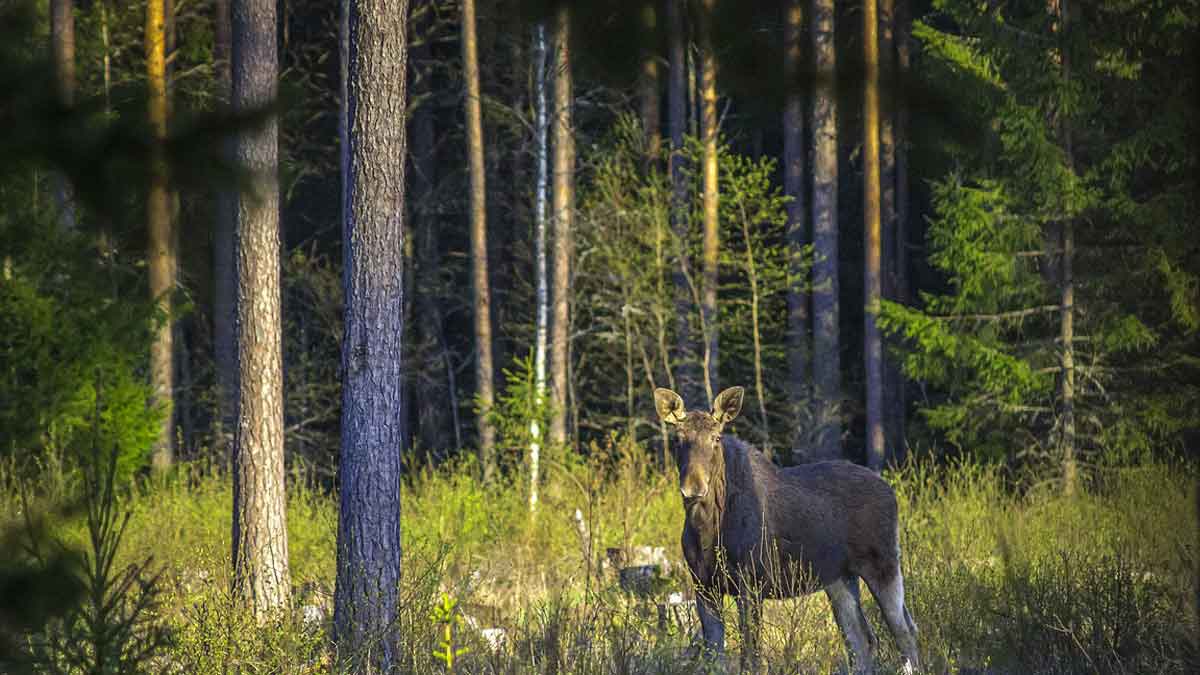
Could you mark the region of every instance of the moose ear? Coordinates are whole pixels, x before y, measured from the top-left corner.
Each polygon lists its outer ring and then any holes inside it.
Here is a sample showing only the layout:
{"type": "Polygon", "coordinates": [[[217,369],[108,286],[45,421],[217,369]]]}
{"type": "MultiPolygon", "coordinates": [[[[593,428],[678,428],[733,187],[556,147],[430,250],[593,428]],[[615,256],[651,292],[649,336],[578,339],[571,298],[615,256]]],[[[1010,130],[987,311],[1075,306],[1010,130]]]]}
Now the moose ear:
{"type": "Polygon", "coordinates": [[[722,424],[727,424],[738,416],[743,403],[744,393],[744,387],[736,386],[724,390],[714,399],[712,417],[722,424]]]}
{"type": "Polygon", "coordinates": [[[663,388],[656,388],[654,392],[655,403],[658,414],[663,421],[669,424],[676,424],[682,422],[686,415],[684,403],[681,397],[673,391],[663,388]]]}

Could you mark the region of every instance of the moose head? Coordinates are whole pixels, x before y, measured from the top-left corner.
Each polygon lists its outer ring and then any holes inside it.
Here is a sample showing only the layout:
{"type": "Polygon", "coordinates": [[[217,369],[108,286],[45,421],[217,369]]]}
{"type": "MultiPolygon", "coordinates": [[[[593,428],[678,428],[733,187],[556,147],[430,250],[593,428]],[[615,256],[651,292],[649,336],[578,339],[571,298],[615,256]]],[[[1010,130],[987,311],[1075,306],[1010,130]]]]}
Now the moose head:
{"type": "Polygon", "coordinates": [[[680,473],[680,489],[685,502],[702,498],[707,495],[713,480],[724,468],[722,433],[724,426],[737,417],[743,404],[744,388],[739,386],[726,389],[715,398],[712,412],[694,411],[687,412],[682,397],[670,389],[658,388],[654,393],[656,408],[661,420],[676,427],[673,451],[680,473]]]}

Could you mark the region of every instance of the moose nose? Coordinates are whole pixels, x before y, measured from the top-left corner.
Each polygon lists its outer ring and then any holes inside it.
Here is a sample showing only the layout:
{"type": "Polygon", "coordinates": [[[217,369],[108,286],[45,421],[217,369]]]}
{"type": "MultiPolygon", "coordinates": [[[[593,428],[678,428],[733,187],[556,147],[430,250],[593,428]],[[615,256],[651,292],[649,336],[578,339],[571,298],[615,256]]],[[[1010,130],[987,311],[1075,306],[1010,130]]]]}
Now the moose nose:
{"type": "Polygon", "coordinates": [[[681,482],[680,489],[682,495],[685,500],[697,499],[705,496],[708,491],[708,486],[706,482],[696,477],[690,477],[681,482]]]}

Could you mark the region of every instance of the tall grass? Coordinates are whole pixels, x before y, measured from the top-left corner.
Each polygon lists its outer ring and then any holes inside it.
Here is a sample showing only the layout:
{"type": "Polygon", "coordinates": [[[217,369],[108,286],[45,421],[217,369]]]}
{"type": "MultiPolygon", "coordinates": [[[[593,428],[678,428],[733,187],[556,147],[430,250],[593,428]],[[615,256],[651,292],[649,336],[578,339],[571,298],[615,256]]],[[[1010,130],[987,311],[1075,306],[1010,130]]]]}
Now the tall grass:
{"type": "MultiPolygon", "coordinates": [[[[450,669],[438,656],[448,638],[456,652],[453,671],[600,673],[705,672],[735,666],[740,645],[732,603],[725,605],[730,657],[715,662],[694,658],[695,610],[665,602],[670,592],[690,593],[678,542],[683,519],[673,469],[659,470],[636,445],[616,440],[592,448],[591,460],[552,461],[537,514],[530,514],[521,477],[482,487],[471,463],[410,470],[403,492],[404,574],[400,615],[401,672],[440,673],[450,669]],[[601,564],[607,547],[665,546],[673,565],[650,596],[633,596],[619,589],[615,574],[601,564]]],[[[901,501],[902,566],[924,661],[931,672],[1195,672],[1200,665],[1196,640],[1197,515],[1192,467],[1167,463],[1105,472],[1090,489],[1070,498],[1047,492],[1013,493],[997,469],[965,463],[944,467],[912,466],[888,475],[901,501]]],[[[230,482],[226,475],[185,470],[171,480],[135,486],[121,500],[131,516],[117,565],[129,565],[153,555],[167,590],[158,609],[174,640],[152,670],[183,673],[324,673],[352,661],[330,644],[337,500],[294,473],[289,483],[288,519],[294,598],[292,611],[261,627],[229,594],[230,482]]],[[[768,602],[764,616],[763,655],[772,672],[828,672],[844,666],[844,650],[823,593],[793,600],[768,602]]],[[[0,528],[21,527],[19,491],[11,477],[0,475],[0,528]]],[[[880,667],[897,670],[900,660],[877,609],[866,599],[869,618],[881,639],[880,667]]],[[[84,545],[87,525],[74,517],[53,524],[54,535],[69,545],[84,545]]],[[[48,497],[34,484],[29,508],[48,508],[48,497]]]]}

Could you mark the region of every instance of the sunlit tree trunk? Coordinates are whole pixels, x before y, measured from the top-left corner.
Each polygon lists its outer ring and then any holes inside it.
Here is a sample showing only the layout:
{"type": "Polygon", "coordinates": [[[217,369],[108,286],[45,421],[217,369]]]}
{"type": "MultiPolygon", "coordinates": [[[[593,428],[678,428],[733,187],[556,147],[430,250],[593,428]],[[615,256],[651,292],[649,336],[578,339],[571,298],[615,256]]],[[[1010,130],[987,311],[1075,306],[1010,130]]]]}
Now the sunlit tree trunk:
{"type": "Polygon", "coordinates": [[[881,246],[879,113],[878,34],[876,0],[865,0],[863,13],[864,55],[864,141],[863,145],[865,258],[864,265],[864,365],[866,373],[866,455],[868,467],[880,471],[884,460],[882,340],[875,318],[880,308],[881,289],[881,246]]]}
{"type": "Polygon", "coordinates": [[[719,198],[717,145],[718,133],[716,81],[716,58],[712,40],[712,16],[715,9],[715,0],[704,0],[700,14],[701,106],[701,132],[703,147],[702,207],[703,211],[703,258],[701,316],[705,341],[704,361],[706,394],[710,406],[719,388],[718,373],[719,351],[719,326],[717,309],[719,248],[719,198]]]}
{"type": "Polygon", "coordinates": [[[399,415],[402,377],[402,259],[405,205],[407,0],[348,0],[343,4],[341,29],[342,103],[340,122],[345,316],[342,350],[343,392],[339,478],[340,503],[337,542],[337,571],[334,604],[334,637],[340,654],[361,657],[369,652],[373,668],[387,673],[395,664],[395,627],[401,567],[400,495],[402,422],[399,415]]]}
{"type": "MultiPolygon", "coordinates": [[[[801,82],[803,29],[803,0],[790,0],[785,9],[785,33],[784,70],[786,94],[783,116],[783,153],[784,193],[789,199],[787,206],[787,230],[789,250],[788,317],[789,402],[792,409],[789,419],[805,419],[800,414],[802,406],[808,405],[808,362],[810,357],[808,338],[808,307],[807,262],[801,258],[808,238],[805,230],[804,167],[805,161],[803,143],[804,126],[803,89],[801,82]]],[[[797,428],[791,440],[791,449],[797,449],[801,429],[797,428]]]]}
{"type": "MultiPolygon", "coordinates": [[[[234,429],[234,396],[237,384],[236,338],[235,333],[235,279],[234,244],[237,215],[236,193],[233,185],[216,185],[213,237],[213,266],[214,288],[213,322],[214,350],[217,388],[215,440],[222,454],[226,451],[234,429]]],[[[228,111],[231,99],[231,33],[230,0],[217,0],[214,9],[214,52],[213,56],[218,109],[228,111]]],[[[232,146],[225,151],[232,157],[232,146]]]]}
{"type": "Polygon", "coordinates": [[[477,417],[479,456],[485,481],[490,481],[495,470],[495,430],[485,413],[494,406],[494,386],[491,317],[491,299],[487,252],[486,192],[479,69],[477,50],[475,0],[464,0],[462,11],[462,45],[466,91],[465,102],[470,185],[469,189],[474,318],[476,351],[476,394],[481,413],[477,417]]]}
{"type": "Polygon", "coordinates": [[[573,84],[570,48],[570,15],[568,5],[559,5],[555,18],[553,67],[554,77],[554,110],[551,130],[553,150],[552,189],[554,237],[551,336],[551,406],[553,410],[550,426],[550,442],[561,448],[567,440],[568,400],[570,341],[571,261],[573,254],[573,238],[575,195],[575,148],[573,118],[573,84]]]}
{"type": "MultiPolygon", "coordinates": [[[[248,603],[260,621],[290,601],[284,470],[282,331],[277,120],[272,116],[263,125],[238,132],[235,159],[252,177],[253,192],[242,195],[237,204],[237,234],[235,239],[238,384],[233,469],[233,515],[232,550],[235,592],[248,603]]],[[[232,6],[232,107],[241,113],[272,105],[277,94],[278,62],[276,47],[276,13],[274,0],[234,0],[232,6]]]]}
{"type": "MultiPolygon", "coordinates": [[[[547,206],[549,185],[548,166],[549,145],[548,136],[548,114],[547,75],[548,68],[545,23],[538,23],[535,28],[533,55],[535,122],[535,152],[536,158],[534,218],[535,222],[535,237],[536,315],[534,367],[535,371],[536,407],[540,410],[546,398],[546,363],[549,315],[549,291],[546,242],[547,206]]],[[[537,509],[541,449],[544,431],[535,418],[530,427],[531,442],[529,452],[530,485],[529,504],[531,512],[537,509]]]]}
{"type": "MultiPolygon", "coordinates": [[[[1059,401],[1061,420],[1061,457],[1064,494],[1073,495],[1077,489],[1078,477],[1075,410],[1074,321],[1074,282],[1073,269],[1075,248],[1073,219],[1068,217],[1060,225],[1060,328],[1061,356],[1059,384],[1059,401]]],[[[1063,81],[1069,83],[1071,79],[1071,64],[1069,42],[1071,23],[1071,14],[1068,0],[1057,0],[1055,4],[1059,28],[1058,32],[1063,81]]],[[[1074,171],[1074,155],[1070,123],[1066,118],[1069,114],[1060,113],[1059,131],[1064,148],[1068,170],[1074,171]]]]}
{"type": "Polygon", "coordinates": [[[155,403],[163,407],[165,414],[154,445],[152,463],[155,470],[161,471],[171,466],[174,460],[173,443],[174,372],[171,309],[171,294],[174,288],[176,264],[166,161],[163,148],[167,135],[167,113],[165,55],[164,0],[149,0],[146,7],[145,44],[148,94],[148,116],[153,139],[150,181],[147,197],[148,269],[150,295],[165,320],[155,327],[150,353],[150,379],[155,403]]]}
{"type": "Polygon", "coordinates": [[[813,376],[818,409],[816,419],[821,434],[815,458],[831,459],[842,457],[841,438],[840,404],[842,397],[840,364],[837,191],[838,187],[836,54],[834,38],[834,0],[812,0],[810,16],[814,66],[817,86],[813,90],[812,134],[813,156],[812,222],[814,257],[812,268],[813,356],[813,376]]]}
{"type": "MultiPolygon", "coordinates": [[[[50,0],[51,48],[54,66],[56,91],[58,102],[62,107],[74,106],[76,85],[74,0],[50,0]]],[[[54,197],[60,226],[65,230],[73,229],[77,223],[72,188],[66,176],[57,172],[54,175],[54,197]]]]}
{"type": "Polygon", "coordinates": [[[677,263],[673,276],[676,336],[675,376],[681,395],[688,401],[698,400],[703,392],[696,363],[698,351],[689,320],[695,308],[692,300],[689,257],[687,253],[688,226],[690,205],[688,192],[687,163],[684,145],[688,127],[689,107],[688,84],[690,80],[684,23],[685,0],[667,0],[667,13],[669,49],[668,98],[668,123],[671,140],[671,154],[668,161],[672,187],[671,208],[671,226],[677,263]]]}

